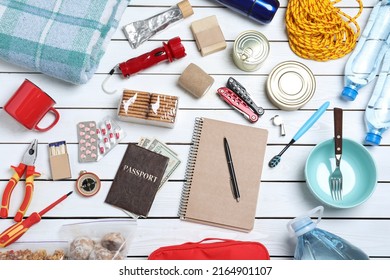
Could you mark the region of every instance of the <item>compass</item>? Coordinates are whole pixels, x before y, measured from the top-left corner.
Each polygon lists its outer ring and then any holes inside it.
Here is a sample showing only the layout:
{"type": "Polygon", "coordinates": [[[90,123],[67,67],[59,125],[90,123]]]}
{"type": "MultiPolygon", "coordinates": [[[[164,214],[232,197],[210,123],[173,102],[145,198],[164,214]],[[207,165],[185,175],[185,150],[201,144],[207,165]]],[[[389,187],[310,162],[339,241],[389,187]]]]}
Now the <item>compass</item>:
{"type": "Polygon", "coordinates": [[[95,174],[90,172],[82,171],[81,171],[79,176],[76,182],[76,187],[79,193],[84,196],[89,197],[95,195],[99,190],[101,186],[101,183],[99,177],[95,174]]]}

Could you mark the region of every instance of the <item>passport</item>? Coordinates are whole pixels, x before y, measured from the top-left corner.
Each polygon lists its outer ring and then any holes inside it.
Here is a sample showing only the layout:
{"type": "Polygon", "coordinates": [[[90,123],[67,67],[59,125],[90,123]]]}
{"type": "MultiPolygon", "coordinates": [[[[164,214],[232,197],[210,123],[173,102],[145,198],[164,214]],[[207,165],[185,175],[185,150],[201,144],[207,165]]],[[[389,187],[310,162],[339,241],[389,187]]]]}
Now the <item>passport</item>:
{"type": "Polygon", "coordinates": [[[111,205],[118,207],[131,213],[137,216],[147,217],[158,190],[169,160],[169,158],[141,147],[135,144],[129,143],[118,169],[106,198],[105,202],[111,205]]]}

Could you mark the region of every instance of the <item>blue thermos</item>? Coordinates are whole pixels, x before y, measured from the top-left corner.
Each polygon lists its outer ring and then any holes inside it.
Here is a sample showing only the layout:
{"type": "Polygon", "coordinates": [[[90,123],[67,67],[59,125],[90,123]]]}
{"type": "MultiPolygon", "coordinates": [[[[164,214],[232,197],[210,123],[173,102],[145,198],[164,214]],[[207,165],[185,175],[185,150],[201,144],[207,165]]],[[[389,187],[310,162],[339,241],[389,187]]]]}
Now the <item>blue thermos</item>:
{"type": "Polygon", "coordinates": [[[246,16],[258,22],[263,24],[267,24],[271,22],[280,4],[277,0],[218,0],[216,1],[236,11],[241,14],[246,16]]]}

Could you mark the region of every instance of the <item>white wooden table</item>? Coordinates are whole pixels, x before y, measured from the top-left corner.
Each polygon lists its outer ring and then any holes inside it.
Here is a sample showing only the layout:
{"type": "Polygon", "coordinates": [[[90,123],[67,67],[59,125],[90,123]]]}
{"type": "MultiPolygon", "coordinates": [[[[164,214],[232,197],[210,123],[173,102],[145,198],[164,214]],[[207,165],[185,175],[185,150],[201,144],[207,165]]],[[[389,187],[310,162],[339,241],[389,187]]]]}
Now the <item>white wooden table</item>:
{"type": "MultiPolygon", "coordinates": [[[[105,198],[128,143],[136,143],[141,136],[154,137],[166,143],[179,154],[182,163],[170,179],[157,194],[148,218],[139,220],[136,235],[130,246],[128,258],[144,259],[154,250],[162,246],[200,240],[207,237],[213,237],[259,241],[267,247],[272,259],[292,259],[296,240],[289,237],[286,226],[289,220],[321,204],[309,191],[305,183],[304,168],[306,158],[316,144],[333,137],[333,107],[344,108],[344,136],[362,143],[365,137],[364,110],[375,83],[362,89],[355,102],[342,101],[339,97],[343,87],[343,73],[347,57],[327,62],[317,62],[299,58],[289,48],[284,22],[287,0],[281,0],[281,6],[272,22],[267,25],[260,25],[210,0],[191,0],[194,10],[194,15],[160,33],[135,50],[131,49],[119,27],[95,75],[86,85],[76,86],[0,61],[0,106],[4,104],[26,77],[41,87],[55,99],[61,116],[60,122],[50,131],[43,133],[28,131],[12,119],[0,108],[0,192],[4,189],[12,173],[8,166],[18,164],[28,144],[35,138],[40,141],[36,168],[43,175],[35,181],[35,192],[27,214],[40,210],[64,194],[75,189],[75,182],[81,169],[96,173],[102,179],[102,188],[98,194],[90,198],[84,198],[76,193],[44,216],[43,220],[22,237],[20,241],[60,240],[59,231],[63,224],[106,218],[129,218],[124,212],[104,203],[105,198]],[[265,108],[265,115],[254,126],[268,129],[269,136],[254,228],[249,234],[182,221],[177,216],[178,209],[195,117],[201,116],[248,125],[252,125],[219,98],[215,92],[217,88],[224,85],[231,75],[242,83],[251,94],[256,103],[265,108]],[[115,64],[154,49],[175,36],[181,36],[188,56],[171,64],[162,63],[126,80],[117,75],[110,80],[110,86],[176,95],[180,98],[177,122],[173,129],[122,122],[118,122],[127,134],[126,139],[98,163],[79,163],[77,153],[78,146],[76,124],[81,121],[99,121],[106,116],[115,117],[120,94],[108,95],[101,90],[101,84],[106,75],[115,64]],[[267,76],[275,65],[286,60],[300,61],[309,67],[316,76],[317,87],[314,98],[298,111],[282,111],[271,104],[265,93],[265,84],[267,76]],[[270,40],[271,50],[268,59],[258,71],[249,73],[239,70],[234,64],[231,57],[233,41],[240,32],[251,29],[261,31],[270,40]],[[227,49],[202,58],[197,49],[189,27],[192,21],[211,15],[216,15],[227,42],[227,49]],[[215,83],[209,93],[201,99],[195,99],[177,85],[178,77],[185,68],[192,61],[214,77],[215,83]],[[63,181],[51,181],[48,152],[48,142],[67,140],[73,178],[63,181]],[[303,123],[326,100],[331,102],[329,109],[307,133],[283,155],[283,161],[273,170],[267,166],[268,161],[284,147],[303,123]],[[280,136],[278,128],[269,119],[277,114],[284,118],[287,134],[284,138],[280,136]]],[[[374,195],[365,203],[358,207],[344,210],[326,207],[320,227],[343,237],[364,250],[372,258],[390,258],[390,243],[387,236],[390,231],[390,175],[389,171],[390,135],[385,133],[379,147],[367,147],[377,163],[378,171],[378,183],[374,195]]],[[[179,1],[173,0],[132,0],[122,19],[120,27],[135,20],[144,19],[166,9],[179,1]]],[[[11,213],[15,213],[24,193],[22,181],[15,190],[12,198],[11,213]]],[[[365,0],[363,13],[358,21],[363,28],[376,0],[365,0]]],[[[354,15],[358,9],[355,0],[344,0],[341,4],[349,14],[354,15]]],[[[13,219],[0,220],[0,232],[11,225],[13,219]]]]}

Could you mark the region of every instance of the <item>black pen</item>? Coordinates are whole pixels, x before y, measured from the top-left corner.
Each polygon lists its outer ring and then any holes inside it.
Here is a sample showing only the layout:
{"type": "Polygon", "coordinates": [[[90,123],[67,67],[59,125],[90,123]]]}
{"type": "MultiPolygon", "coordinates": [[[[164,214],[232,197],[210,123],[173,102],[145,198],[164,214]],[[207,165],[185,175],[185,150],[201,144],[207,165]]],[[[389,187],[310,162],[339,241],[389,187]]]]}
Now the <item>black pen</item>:
{"type": "Polygon", "coordinates": [[[239,192],[237,180],[235,174],[234,167],[233,163],[229,146],[227,139],[224,136],[224,144],[225,152],[229,170],[231,182],[232,182],[233,194],[233,195],[237,202],[239,202],[240,198],[240,194],[239,192]]]}

